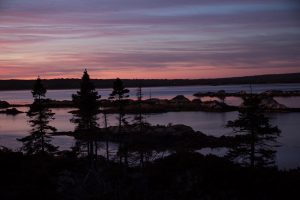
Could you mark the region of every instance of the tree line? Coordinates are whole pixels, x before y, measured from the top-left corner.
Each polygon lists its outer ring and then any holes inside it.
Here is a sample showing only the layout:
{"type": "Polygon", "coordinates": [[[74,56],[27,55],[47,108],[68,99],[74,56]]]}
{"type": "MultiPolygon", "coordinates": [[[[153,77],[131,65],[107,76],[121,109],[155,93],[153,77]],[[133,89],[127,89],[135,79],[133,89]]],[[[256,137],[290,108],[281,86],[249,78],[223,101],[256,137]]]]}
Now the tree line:
{"type": "MultiPolygon", "coordinates": [[[[242,138],[240,143],[233,146],[228,152],[226,157],[231,160],[238,160],[238,162],[252,168],[258,167],[273,166],[275,154],[276,140],[280,133],[280,131],[277,126],[272,126],[268,118],[264,114],[264,110],[259,106],[261,100],[258,95],[248,95],[243,98],[244,101],[242,109],[240,109],[238,119],[227,122],[227,127],[232,127],[236,134],[242,138]]],[[[77,140],[76,148],[79,152],[84,146],[87,150],[87,154],[92,164],[97,157],[97,140],[93,139],[92,134],[99,131],[98,115],[101,107],[99,100],[101,97],[96,90],[96,88],[86,69],[81,79],[80,88],[78,92],[72,95],[72,100],[77,109],[73,114],[72,123],[76,124],[74,134],[91,135],[91,137],[85,140],[77,140]]],[[[54,114],[47,105],[45,98],[47,91],[39,76],[33,85],[32,93],[34,100],[27,114],[30,119],[29,122],[32,128],[30,135],[18,140],[24,143],[22,149],[27,155],[42,154],[55,154],[59,148],[51,143],[51,134],[57,129],[49,124],[54,118],[54,114]]],[[[109,98],[118,109],[118,132],[122,135],[122,127],[127,125],[124,111],[124,107],[129,97],[129,91],[125,86],[122,80],[117,77],[112,84],[113,89],[109,98]]],[[[144,129],[148,127],[140,109],[134,119],[139,128],[139,132],[142,133],[144,129]]],[[[142,85],[140,84],[137,90],[137,97],[139,105],[142,106],[142,85]]],[[[127,163],[127,158],[126,143],[122,143],[119,147],[125,151],[125,163],[127,163]]],[[[107,118],[105,110],[103,110],[105,125],[107,130],[107,118]]],[[[108,139],[105,144],[108,145],[108,139]]],[[[143,156],[143,152],[141,152],[141,157],[143,156]]],[[[109,157],[107,152],[107,159],[109,157]]],[[[102,134],[107,134],[108,132],[102,134]]]]}
{"type": "MultiPolygon", "coordinates": [[[[240,84],[255,84],[278,83],[300,83],[300,73],[294,73],[290,74],[284,74],[262,75],[253,76],[237,77],[226,78],[206,79],[123,79],[123,83],[128,87],[138,87],[141,83],[145,87],[171,86],[178,86],[201,85],[217,85],[240,84]]],[[[49,89],[77,89],[80,82],[80,79],[50,79],[48,80],[43,80],[44,85],[49,89]]],[[[0,90],[20,90],[31,89],[35,81],[33,80],[0,80],[0,90]]],[[[93,82],[96,88],[110,88],[115,80],[113,79],[94,79],[93,82]]]]}

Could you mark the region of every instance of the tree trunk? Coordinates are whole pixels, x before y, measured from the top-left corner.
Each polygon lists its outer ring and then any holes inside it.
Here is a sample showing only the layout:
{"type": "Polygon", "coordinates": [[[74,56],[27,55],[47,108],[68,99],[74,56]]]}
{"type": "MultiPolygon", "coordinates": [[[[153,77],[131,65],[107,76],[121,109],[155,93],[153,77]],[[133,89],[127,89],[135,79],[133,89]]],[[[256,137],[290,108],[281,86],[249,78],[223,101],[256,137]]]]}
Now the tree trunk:
{"type": "Polygon", "coordinates": [[[42,142],[41,147],[42,145],[42,153],[44,153],[45,152],[44,145],[45,147],[44,142],[44,135],[41,131],[41,136],[42,142]]]}
{"type": "MultiPolygon", "coordinates": [[[[108,129],[107,124],[107,115],[105,110],[104,113],[104,124],[105,122],[104,126],[105,124],[106,137],[108,137],[108,132],[107,127],[108,129]]],[[[106,138],[106,160],[109,161],[109,147],[108,138],[106,138]]]]}
{"type": "Polygon", "coordinates": [[[255,135],[253,129],[251,132],[251,157],[250,155],[251,159],[250,157],[251,161],[251,168],[254,168],[255,166],[255,135]]]}
{"type": "Polygon", "coordinates": [[[108,162],[109,160],[109,143],[107,139],[106,141],[106,158],[108,162]]]}
{"type": "Polygon", "coordinates": [[[143,167],[144,165],[144,153],[142,150],[140,153],[140,166],[143,167]]]}

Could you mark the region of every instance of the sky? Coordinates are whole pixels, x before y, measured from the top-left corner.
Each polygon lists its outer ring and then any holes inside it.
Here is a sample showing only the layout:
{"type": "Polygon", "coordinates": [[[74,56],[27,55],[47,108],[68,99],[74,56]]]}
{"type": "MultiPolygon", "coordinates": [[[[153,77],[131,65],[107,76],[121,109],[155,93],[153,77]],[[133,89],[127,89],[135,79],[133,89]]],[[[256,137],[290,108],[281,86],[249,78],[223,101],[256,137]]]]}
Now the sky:
{"type": "Polygon", "coordinates": [[[298,0],[46,0],[0,0],[0,79],[33,79],[39,75],[43,78],[80,78],[84,69],[87,68],[92,78],[105,79],[118,77],[135,79],[176,78],[211,78],[300,72],[300,4],[298,0]]]}

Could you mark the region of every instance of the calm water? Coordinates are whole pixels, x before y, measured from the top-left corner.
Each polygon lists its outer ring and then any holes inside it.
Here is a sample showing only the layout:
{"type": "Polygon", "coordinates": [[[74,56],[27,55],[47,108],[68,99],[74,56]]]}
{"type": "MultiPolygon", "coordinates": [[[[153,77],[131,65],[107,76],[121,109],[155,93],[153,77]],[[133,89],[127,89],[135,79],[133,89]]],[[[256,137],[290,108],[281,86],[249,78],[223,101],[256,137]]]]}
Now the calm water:
{"type": "MultiPolygon", "coordinates": [[[[144,99],[151,97],[153,98],[170,99],[178,95],[183,95],[193,100],[193,94],[200,92],[215,92],[220,90],[224,90],[227,92],[237,92],[242,90],[250,92],[250,88],[249,85],[227,85],[223,86],[189,86],[163,87],[143,88],[143,93],[144,99]]],[[[32,101],[32,96],[30,90],[25,90],[21,91],[0,91],[0,100],[4,100],[9,102],[18,104],[31,103],[32,101]]],[[[258,84],[256,85],[252,85],[252,92],[258,93],[273,89],[287,91],[296,90],[300,90],[300,84],[258,84]]],[[[58,100],[71,100],[71,96],[76,93],[77,90],[73,89],[71,90],[49,90],[47,93],[47,98],[58,100]]],[[[110,93],[111,93],[111,89],[98,89],[103,99],[107,99],[110,93]]],[[[232,104],[236,104],[240,103],[240,99],[231,97],[226,100],[232,104]]],[[[136,88],[130,88],[130,97],[134,99],[136,95],[136,88]]],[[[296,98],[296,100],[288,100],[288,103],[292,105],[297,104],[297,102],[300,102],[300,98],[296,98]]],[[[286,100],[279,97],[280,101],[285,101],[286,100]]]]}
{"type": "MultiPolygon", "coordinates": [[[[225,125],[228,120],[234,120],[237,116],[237,112],[218,113],[200,112],[171,112],[162,114],[147,115],[147,121],[153,124],[160,124],[165,125],[170,123],[175,124],[184,124],[190,126],[195,130],[211,135],[217,136],[226,135],[233,135],[231,129],[225,128],[225,125]]],[[[282,113],[278,114],[270,114],[272,124],[277,125],[282,131],[281,137],[277,140],[282,146],[278,148],[277,159],[277,163],[280,168],[291,168],[300,167],[300,113],[282,113]]],[[[0,145],[6,146],[11,148],[18,149],[21,145],[21,143],[15,140],[28,134],[30,129],[27,122],[27,118],[25,114],[21,114],[16,116],[12,116],[0,115],[0,119],[1,123],[0,128],[0,145]]],[[[51,123],[60,131],[71,131],[74,129],[74,125],[70,121],[72,115],[67,112],[71,109],[52,109],[56,113],[55,120],[51,123]]],[[[74,144],[74,140],[72,138],[65,136],[54,137],[54,144],[59,145],[61,150],[68,149],[74,144]]],[[[224,154],[224,148],[211,150],[207,149],[203,149],[199,152],[207,153],[209,152],[220,155],[224,154]]],[[[108,115],[109,125],[117,125],[116,115],[108,115]]],[[[99,122],[103,127],[103,119],[101,114],[100,116],[99,122]]],[[[129,122],[132,117],[129,115],[128,118],[129,122]]]]}
{"type": "MultiPolygon", "coordinates": [[[[170,123],[175,124],[184,124],[190,126],[197,131],[201,131],[206,134],[217,136],[232,134],[231,129],[225,128],[226,121],[235,119],[237,116],[237,112],[218,113],[200,112],[170,112],[168,113],[148,115],[147,120],[152,124],[160,124],[165,125],[170,123]]],[[[280,113],[270,115],[273,125],[277,125],[282,130],[282,134],[278,141],[282,146],[278,148],[277,159],[277,164],[282,169],[300,167],[300,113],[280,113]]],[[[24,113],[16,116],[12,116],[0,114],[0,145],[15,149],[18,149],[22,144],[15,139],[25,136],[31,130],[27,122],[28,119],[24,113]]],[[[196,86],[172,87],[144,88],[144,98],[149,98],[151,89],[151,98],[162,98],[169,99],[180,94],[192,99],[194,93],[198,92],[217,91],[222,89],[231,92],[236,92],[242,90],[249,90],[248,85],[237,85],[233,86],[196,86]]],[[[68,112],[73,109],[52,109],[56,113],[55,120],[51,123],[60,131],[74,131],[74,126],[70,121],[72,115],[68,112]]],[[[0,91],[0,100],[5,100],[11,103],[31,103],[32,99],[30,91],[0,91]]],[[[300,84],[277,84],[275,85],[257,85],[253,86],[253,92],[260,92],[271,89],[290,90],[300,90],[300,84]]],[[[50,90],[47,97],[50,98],[60,100],[70,99],[75,90],[50,90]]],[[[60,150],[68,149],[74,145],[74,141],[71,137],[65,136],[54,137],[54,144],[60,146],[60,150]]],[[[300,97],[283,98],[279,97],[275,99],[289,107],[300,107],[300,97]]],[[[199,151],[205,154],[211,153],[221,155],[226,154],[226,149],[222,148],[212,150],[207,148],[199,151]]],[[[225,100],[232,105],[239,105],[241,102],[240,98],[230,97],[225,100]]],[[[111,91],[110,89],[101,89],[99,93],[106,99],[111,91]]],[[[115,115],[109,115],[109,125],[116,125],[117,123],[115,115]]],[[[112,145],[111,152],[117,151],[117,146],[112,145]]],[[[99,123],[103,126],[103,117],[100,115],[99,123]]],[[[131,95],[134,96],[136,90],[131,88],[131,95]]],[[[21,107],[20,110],[26,111],[29,108],[21,107]]],[[[205,98],[202,100],[207,100],[210,98],[205,98]]]]}

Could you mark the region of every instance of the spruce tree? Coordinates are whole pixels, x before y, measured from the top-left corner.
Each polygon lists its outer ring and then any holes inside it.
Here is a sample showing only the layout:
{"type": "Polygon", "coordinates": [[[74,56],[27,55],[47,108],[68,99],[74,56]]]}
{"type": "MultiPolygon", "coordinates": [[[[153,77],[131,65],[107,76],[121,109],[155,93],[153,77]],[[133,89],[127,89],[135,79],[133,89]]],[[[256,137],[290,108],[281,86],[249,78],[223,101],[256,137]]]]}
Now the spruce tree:
{"type": "Polygon", "coordinates": [[[39,76],[38,77],[33,86],[33,88],[31,92],[34,98],[34,100],[39,100],[39,101],[44,97],[45,97],[47,91],[43,84],[42,83],[42,82],[39,76]]]}
{"type": "Polygon", "coordinates": [[[22,150],[28,154],[33,155],[31,154],[48,153],[52,153],[56,152],[58,148],[51,144],[51,136],[48,134],[56,131],[56,128],[50,125],[49,126],[50,121],[54,119],[54,114],[47,106],[45,102],[43,97],[45,97],[46,93],[46,89],[43,85],[41,79],[38,77],[33,87],[32,94],[34,98],[34,102],[30,107],[29,111],[27,114],[28,117],[30,117],[29,123],[32,128],[30,135],[17,140],[23,142],[22,150]]]}
{"type": "Polygon", "coordinates": [[[72,99],[74,104],[75,104],[78,109],[72,120],[72,122],[76,123],[77,125],[76,130],[79,131],[91,130],[98,127],[97,119],[98,121],[97,115],[99,112],[100,105],[99,101],[98,101],[101,97],[96,90],[94,85],[91,81],[88,73],[86,69],[85,70],[81,80],[80,89],[77,93],[72,95],[72,99]]]}
{"type": "Polygon", "coordinates": [[[273,166],[275,163],[274,159],[276,151],[275,152],[274,147],[278,146],[276,144],[276,140],[280,133],[280,131],[277,126],[272,126],[269,121],[269,118],[264,115],[264,110],[260,107],[261,97],[257,95],[250,95],[243,98],[244,101],[243,106],[240,110],[238,119],[228,122],[227,127],[231,127],[237,133],[243,136],[243,142],[235,146],[228,151],[227,157],[233,160],[237,160],[241,163],[247,166],[256,167],[262,167],[273,166]]]}
{"type": "MultiPolygon", "coordinates": [[[[100,103],[98,101],[101,97],[96,90],[94,85],[91,81],[88,73],[86,69],[85,69],[81,80],[80,89],[77,93],[72,95],[73,102],[78,109],[71,120],[71,122],[77,124],[75,131],[85,134],[90,133],[94,131],[99,127],[97,114],[99,113],[100,103]]],[[[92,163],[97,152],[97,143],[91,136],[91,139],[88,135],[86,141],[82,140],[78,140],[76,145],[78,150],[80,150],[82,146],[87,146],[87,151],[92,163]]]]}
{"type": "Polygon", "coordinates": [[[129,91],[129,90],[125,88],[121,79],[118,78],[114,81],[113,85],[113,89],[112,93],[111,93],[109,98],[113,100],[117,103],[119,115],[118,119],[119,123],[119,132],[121,132],[122,121],[123,123],[124,121],[124,114],[125,116],[124,110],[124,106],[126,102],[126,99],[130,96],[128,95],[129,91]]]}

